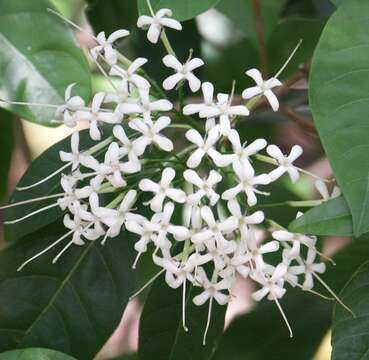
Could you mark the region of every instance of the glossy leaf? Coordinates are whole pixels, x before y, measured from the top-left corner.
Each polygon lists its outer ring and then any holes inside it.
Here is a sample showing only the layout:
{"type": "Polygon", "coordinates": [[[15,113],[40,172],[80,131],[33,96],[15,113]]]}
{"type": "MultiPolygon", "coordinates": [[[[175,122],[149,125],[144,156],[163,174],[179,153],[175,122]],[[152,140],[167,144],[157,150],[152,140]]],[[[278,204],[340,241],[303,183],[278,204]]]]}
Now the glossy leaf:
{"type": "Polygon", "coordinates": [[[8,174],[10,167],[10,163],[14,145],[13,124],[13,116],[8,112],[4,110],[0,109],[0,201],[6,193],[8,178],[8,174]]]}
{"type": "Polygon", "coordinates": [[[0,354],[0,360],[42,360],[74,360],[76,359],[60,352],[48,349],[36,348],[28,348],[30,349],[14,350],[0,354]]]}
{"type": "Polygon", "coordinates": [[[332,343],[333,349],[332,356],[332,360],[360,360],[369,359],[369,278],[369,262],[365,262],[356,272],[346,285],[340,295],[343,302],[355,313],[355,317],[341,307],[336,306],[333,317],[332,338],[332,343]]]}
{"type": "Polygon", "coordinates": [[[294,338],[290,338],[286,327],[276,305],[272,302],[264,301],[248,314],[238,317],[233,321],[225,332],[212,359],[213,360],[262,360],[266,359],[271,360],[310,360],[315,352],[324,335],[329,328],[331,316],[331,304],[315,296],[296,290],[289,290],[293,293],[288,294],[282,299],[281,304],[293,328],[294,338]]]}
{"type": "MultiPolygon", "coordinates": [[[[155,12],[163,8],[170,8],[173,12],[173,17],[179,21],[189,20],[215,6],[220,0],[151,0],[151,4],[154,11],[155,12]]],[[[138,6],[139,14],[151,15],[147,4],[147,0],[138,0],[138,6]]]]}
{"type": "Polygon", "coordinates": [[[134,275],[131,267],[133,255],[129,246],[129,238],[124,231],[119,237],[109,240],[105,246],[101,246],[99,241],[89,242],[79,247],[74,245],[53,265],[52,260],[70,239],[66,239],[63,243],[32,262],[19,272],[15,272],[20,264],[56,240],[66,230],[56,224],[52,224],[43,230],[28,236],[27,240],[2,252],[0,258],[0,351],[18,348],[37,347],[46,347],[65,352],[81,360],[91,360],[109,337],[119,323],[124,309],[134,286],[134,275]]]}
{"type": "MultiPolygon", "coordinates": [[[[304,215],[293,221],[289,226],[289,230],[293,232],[308,234],[319,235],[353,236],[352,219],[351,214],[346,202],[342,196],[328,201],[305,212],[304,215]]],[[[369,231],[369,224],[368,229],[369,231]]]]}
{"type": "Polygon", "coordinates": [[[182,326],[182,293],[181,288],[177,289],[171,289],[167,284],[162,277],[155,281],[147,297],[141,317],[139,336],[139,356],[140,360],[152,359],[159,360],[182,360],[194,359],[198,360],[209,359],[213,349],[222,333],[224,324],[224,318],[226,307],[217,305],[214,300],[210,329],[208,333],[206,346],[202,345],[203,334],[205,329],[207,316],[208,307],[206,304],[200,307],[194,305],[192,299],[198,292],[187,283],[186,310],[187,326],[190,330],[186,333],[182,326]]]}
{"type": "MultiPolygon", "coordinates": [[[[60,161],[59,150],[70,152],[70,138],[69,136],[48,149],[35,160],[33,161],[28,169],[17,185],[18,187],[30,185],[46,177],[64,165],[66,164],[60,161]]],[[[59,207],[54,207],[46,211],[24,220],[22,222],[5,226],[5,237],[7,241],[16,241],[24,236],[37,230],[51,223],[63,215],[59,207]]],[[[60,186],[60,174],[39,185],[27,190],[20,191],[15,190],[12,195],[9,203],[13,203],[21,201],[63,192],[60,186]]],[[[56,202],[56,198],[45,200],[42,201],[10,208],[6,211],[5,215],[6,220],[16,219],[43,207],[48,206],[56,202]]],[[[80,131],[80,150],[86,150],[95,144],[90,138],[87,130],[80,131]]],[[[69,167],[62,172],[68,174],[71,168],[69,167]]]]}
{"type": "MultiPolygon", "coordinates": [[[[1,97],[9,100],[38,103],[59,104],[63,103],[65,88],[72,83],[78,83],[74,90],[87,100],[90,96],[91,88],[88,64],[75,40],[69,27],[62,20],[48,12],[47,9],[52,7],[48,0],[35,0],[31,1],[21,0],[0,0],[0,91],[1,97]]],[[[50,120],[54,119],[55,108],[13,106],[12,110],[22,117],[31,121],[50,126],[50,120]]]]}
{"type": "Polygon", "coordinates": [[[358,236],[367,230],[367,221],[369,217],[369,158],[366,153],[369,146],[369,125],[367,121],[367,115],[369,111],[369,104],[367,95],[369,91],[369,82],[365,80],[369,74],[368,52],[369,40],[367,33],[369,18],[369,1],[351,0],[343,3],[329,20],[323,32],[315,53],[312,65],[310,83],[310,101],[315,123],[338,182],[351,211],[353,219],[354,235],[358,236]]]}

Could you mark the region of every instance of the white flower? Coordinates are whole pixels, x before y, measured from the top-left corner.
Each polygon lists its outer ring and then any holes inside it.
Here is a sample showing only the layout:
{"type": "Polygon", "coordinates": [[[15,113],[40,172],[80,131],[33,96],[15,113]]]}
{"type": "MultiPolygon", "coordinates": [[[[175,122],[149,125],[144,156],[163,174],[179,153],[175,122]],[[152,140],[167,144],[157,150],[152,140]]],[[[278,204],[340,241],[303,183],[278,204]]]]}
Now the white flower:
{"type": "Polygon", "coordinates": [[[144,149],[138,147],[136,142],[129,139],[126,134],[123,127],[119,125],[113,128],[113,133],[114,137],[118,139],[121,143],[122,147],[119,148],[120,157],[128,156],[128,159],[130,163],[135,164],[138,169],[137,171],[140,171],[141,167],[138,157],[142,155],[144,151],[144,149]]]}
{"type": "Polygon", "coordinates": [[[326,183],[321,180],[317,180],[316,182],[315,180],[315,186],[318,191],[322,197],[323,199],[323,201],[327,201],[330,199],[336,198],[337,197],[341,195],[341,191],[339,187],[335,185],[330,195],[326,183]]]}
{"type": "Polygon", "coordinates": [[[246,238],[248,233],[249,226],[247,225],[253,225],[262,223],[264,220],[264,213],[261,211],[257,211],[250,215],[246,216],[242,213],[241,208],[237,200],[236,199],[232,199],[228,201],[227,205],[229,210],[231,214],[236,220],[238,223],[238,228],[243,238],[246,238]]]}
{"type": "Polygon", "coordinates": [[[95,60],[97,59],[99,54],[103,55],[108,64],[113,65],[117,63],[118,53],[113,47],[113,43],[117,40],[121,38],[125,37],[129,35],[129,31],[122,29],[113,32],[108,38],[106,38],[105,32],[101,32],[97,35],[96,39],[98,43],[98,45],[90,50],[91,54],[95,60]]]}
{"type": "Polygon", "coordinates": [[[150,84],[144,77],[137,74],[138,69],[149,61],[145,58],[141,58],[141,57],[134,60],[130,65],[127,70],[115,65],[110,69],[109,75],[113,76],[117,76],[121,77],[123,83],[128,89],[128,83],[132,84],[136,87],[140,89],[144,89],[148,90],[150,88],[150,84]]]}
{"type": "Polygon", "coordinates": [[[75,116],[81,120],[89,121],[90,125],[90,135],[93,140],[100,140],[101,136],[100,132],[98,128],[100,122],[107,123],[111,124],[118,123],[120,120],[116,113],[111,112],[107,112],[101,111],[101,106],[104,100],[105,96],[104,92],[98,92],[93,98],[91,107],[91,111],[78,111],[75,116]]]}
{"type": "Polygon", "coordinates": [[[236,273],[239,273],[243,278],[247,278],[250,272],[250,266],[246,265],[249,261],[248,250],[243,241],[237,242],[236,248],[232,255],[228,255],[225,259],[226,267],[218,273],[224,278],[234,277],[236,273]]]}
{"type": "Polygon", "coordinates": [[[129,190],[125,195],[122,201],[117,209],[100,208],[100,216],[103,223],[109,227],[108,233],[109,237],[114,237],[120,234],[123,225],[127,219],[131,209],[135,202],[136,201],[137,193],[135,190],[129,190]]]}
{"type": "Polygon", "coordinates": [[[263,299],[267,294],[269,300],[275,300],[283,297],[286,291],[284,287],[284,276],[287,270],[286,264],[280,264],[275,268],[271,277],[267,274],[260,272],[254,272],[251,276],[253,279],[262,285],[261,289],[253,293],[252,296],[254,300],[259,301],[263,299]]]}
{"type": "Polygon", "coordinates": [[[264,262],[263,255],[268,253],[272,253],[278,251],[279,247],[278,241],[270,241],[264,244],[258,245],[254,232],[251,232],[247,238],[247,244],[248,253],[246,256],[248,261],[252,260],[255,264],[257,271],[265,270],[266,263],[264,262]]]}
{"type": "Polygon", "coordinates": [[[153,17],[143,15],[138,18],[137,25],[140,28],[144,29],[148,29],[147,38],[152,43],[157,43],[161,32],[164,27],[168,27],[177,30],[182,30],[182,26],[177,20],[168,18],[172,16],[172,11],[169,9],[159,9],[153,17]]]}
{"type": "Polygon", "coordinates": [[[304,289],[312,289],[314,285],[314,273],[324,273],[326,269],[325,263],[314,263],[316,256],[316,251],[310,248],[308,251],[306,260],[305,260],[303,265],[291,266],[290,271],[292,274],[297,275],[304,274],[305,278],[303,285],[302,285],[304,289]]]}
{"type": "Polygon", "coordinates": [[[294,258],[300,255],[300,245],[302,244],[308,247],[309,248],[314,248],[317,240],[316,237],[310,237],[306,235],[296,233],[292,233],[285,230],[277,230],[272,233],[273,238],[279,241],[283,241],[292,243],[292,247],[289,251],[288,249],[289,256],[290,258],[294,258]]]}
{"type": "Polygon", "coordinates": [[[257,190],[256,187],[258,185],[265,185],[270,183],[270,179],[268,175],[264,174],[255,176],[255,171],[251,165],[246,163],[242,165],[238,162],[234,162],[233,165],[234,172],[236,173],[238,180],[238,184],[234,187],[227,190],[222,194],[222,199],[229,200],[235,198],[240,192],[244,191],[247,197],[247,202],[249,206],[253,206],[257,203],[257,199],[255,193],[263,193],[257,190]]]}
{"type": "Polygon", "coordinates": [[[206,154],[210,157],[217,166],[222,167],[229,165],[233,158],[229,155],[221,155],[218,151],[214,149],[214,145],[220,139],[219,127],[217,126],[211,129],[208,133],[206,139],[203,139],[201,135],[197,130],[193,129],[188,130],[185,135],[188,140],[196,145],[198,148],[192,152],[190,156],[187,161],[187,166],[190,168],[195,168],[199,166],[203,158],[206,154]]]}
{"type": "Polygon", "coordinates": [[[193,301],[195,305],[200,306],[204,304],[208,299],[213,298],[217,301],[217,303],[221,305],[225,305],[229,300],[229,296],[223,293],[222,290],[229,290],[229,281],[224,279],[219,282],[215,283],[210,281],[209,280],[203,268],[199,267],[197,270],[197,274],[196,279],[200,286],[205,290],[200,294],[194,297],[193,301]]]}
{"type": "Polygon", "coordinates": [[[134,98],[130,98],[129,84],[126,80],[121,80],[116,87],[115,85],[114,92],[107,92],[104,100],[105,103],[112,103],[121,104],[127,102],[136,102],[138,101],[134,98]]]}
{"type": "Polygon", "coordinates": [[[249,99],[254,97],[258,95],[264,95],[267,99],[271,106],[273,111],[277,111],[279,107],[279,103],[277,98],[271,90],[272,88],[283,85],[278,79],[274,78],[264,81],[261,74],[259,70],[255,69],[251,69],[246,72],[246,75],[250,76],[255,81],[257,85],[253,87],[245,89],[242,94],[243,99],[249,99]]]}
{"type": "Polygon", "coordinates": [[[216,221],[214,215],[210,207],[206,206],[201,208],[201,216],[207,225],[207,227],[202,231],[192,236],[191,240],[195,243],[201,242],[203,243],[207,240],[216,240],[217,244],[220,249],[224,249],[229,246],[229,242],[225,239],[224,235],[232,233],[237,227],[237,220],[233,217],[229,217],[222,221],[216,221]]]}
{"type": "Polygon", "coordinates": [[[80,217],[77,215],[75,215],[72,220],[70,216],[71,215],[67,214],[66,214],[63,219],[63,223],[66,228],[72,230],[73,234],[72,243],[76,245],[80,246],[84,245],[85,242],[81,239],[82,234],[83,235],[86,225],[86,223],[82,221],[80,217]]]}
{"type": "Polygon", "coordinates": [[[222,180],[222,176],[217,172],[215,170],[211,170],[207,179],[205,180],[201,179],[197,173],[193,170],[187,169],[183,174],[186,181],[198,187],[198,189],[194,194],[189,195],[188,200],[190,204],[198,204],[201,199],[205,196],[209,198],[211,207],[216,204],[220,197],[213,189],[214,186],[222,180]]]}
{"type": "Polygon", "coordinates": [[[168,67],[173,68],[176,72],[175,74],[170,76],[164,80],[163,85],[164,90],[170,90],[174,88],[179,82],[186,79],[189,83],[190,88],[192,92],[196,92],[200,89],[201,85],[201,81],[193,74],[193,70],[204,65],[204,61],[199,58],[195,58],[188,61],[184,64],[180,63],[174,55],[168,54],[163,59],[163,63],[168,67]]]}
{"type": "Polygon", "coordinates": [[[170,248],[171,244],[167,237],[169,233],[172,234],[176,240],[181,241],[187,238],[189,234],[189,230],[185,227],[171,224],[170,221],[174,211],[174,204],[171,202],[169,202],[164,205],[163,212],[155,214],[150,225],[151,229],[156,232],[157,236],[153,238],[153,241],[157,247],[165,250],[170,248]]]}
{"type": "Polygon", "coordinates": [[[119,110],[124,114],[132,114],[134,113],[143,115],[145,121],[148,125],[152,125],[153,122],[151,118],[151,113],[154,112],[170,111],[173,107],[173,104],[169,100],[163,99],[157,100],[150,102],[149,91],[148,89],[140,89],[139,94],[140,92],[140,103],[124,103],[119,106],[119,110]]]}
{"type": "Polygon", "coordinates": [[[291,150],[288,156],[284,155],[279,148],[275,145],[269,145],[266,150],[268,154],[276,160],[278,164],[278,167],[268,174],[273,182],[285,173],[288,172],[292,182],[296,182],[299,178],[299,173],[297,168],[292,164],[298,157],[300,157],[303,151],[302,147],[298,145],[294,145],[291,150]]]}
{"type": "Polygon", "coordinates": [[[231,120],[236,116],[248,116],[250,113],[246,106],[240,105],[235,106],[231,106],[232,99],[230,99],[228,94],[219,93],[217,97],[216,109],[212,115],[214,116],[216,115],[220,117],[220,130],[221,134],[227,136],[231,130],[231,120]]]}
{"type": "Polygon", "coordinates": [[[201,118],[207,118],[215,116],[217,114],[217,110],[215,106],[213,98],[214,94],[214,86],[209,82],[204,82],[201,86],[204,98],[204,102],[199,104],[190,104],[186,105],[183,109],[183,113],[186,115],[192,115],[198,113],[201,118]]]}
{"type": "Polygon", "coordinates": [[[265,139],[257,139],[248,145],[244,144],[242,146],[238,130],[233,129],[229,132],[228,137],[229,141],[231,142],[236,161],[243,163],[250,163],[249,158],[261,150],[266,147],[267,143],[265,139]]]}
{"type": "Polygon", "coordinates": [[[72,213],[73,209],[73,205],[77,202],[79,202],[79,198],[76,193],[76,188],[77,180],[72,176],[70,176],[62,175],[60,182],[62,188],[64,192],[64,193],[63,197],[59,198],[58,198],[57,202],[59,206],[63,211],[67,209],[68,208],[72,213]]]}
{"type": "Polygon", "coordinates": [[[72,171],[76,170],[79,167],[82,154],[80,154],[79,149],[79,132],[74,132],[71,137],[71,153],[63,152],[65,151],[59,151],[59,154],[61,161],[66,162],[71,162],[72,164],[72,171]]]}
{"type": "Polygon", "coordinates": [[[72,89],[77,83],[73,83],[68,86],[65,91],[65,95],[64,97],[65,103],[57,108],[55,113],[56,119],[63,115],[63,120],[66,126],[71,127],[75,127],[77,124],[74,114],[77,111],[82,109],[85,105],[84,100],[79,96],[71,96],[72,89]]]}
{"type": "Polygon", "coordinates": [[[162,172],[161,180],[158,184],[149,179],[142,179],[139,184],[139,187],[142,191],[151,192],[155,194],[150,203],[150,207],[154,212],[158,212],[162,211],[163,203],[166,197],[167,197],[178,203],[184,203],[186,199],[186,193],[182,190],[171,187],[171,183],[175,176],[175,170],[171,168],[165,168],[162,172]]]}
{"type": "Polygon", "coordinates": [[[146,124],[140,119],[135,119],[129,122],[129,126],[134,130],[139,132],[143,135],[134,140],[136,149],[139,149],[139,152],[144,152],[147,146],[153,143],[163,150],[169,152],[173,150],[173,142],[159,132],[167,127],[171,122],[170,118],[166,116],[161,116],[163,117],[158,118],[156,122],[151,125],[146,124]]]}

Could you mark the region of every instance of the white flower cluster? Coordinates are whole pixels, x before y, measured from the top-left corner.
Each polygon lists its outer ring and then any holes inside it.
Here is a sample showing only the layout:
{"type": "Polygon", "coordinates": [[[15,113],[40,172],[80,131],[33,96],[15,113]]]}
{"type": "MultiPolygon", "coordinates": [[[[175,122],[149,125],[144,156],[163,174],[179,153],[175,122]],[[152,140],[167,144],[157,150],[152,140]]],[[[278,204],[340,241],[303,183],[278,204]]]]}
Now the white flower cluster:
{"type": "MultiPolygon", "coordinates": [[[[70,167],[72,171],[61,176],[61,186],[64,193],[53,206],[58,206],[65,212],[64,221],[67,233],[46,249],[25,262],[22,267],[68,237],[72,238],[55,259],[54,263],[72,244],[82,245],[87,241],[102,239],[102,243],[126,231],[136,235],[135,249],[137,253],[134,268],[142,254],[152,247],[152,259],[165,275],[166,283],[173,288],[182,287],[184,299],[188,282],[202,289],[192,300],[197,306],[209,302],[209,315],[204,340],[208,329],[213,300],[222,305],[229,303],[237,275],[254,280],[260,287],[252,296],[257,302],[265,297],[276,302],[286,294],[286,284],[309,290],[313,288],[314,281],[325,269],[324,263],[316,263],[316,238],[279,229],[272,231],[273,240],[262,243],[257,236],[257,229],[266,224],[263,211],[255,209],[259,196],[269,195],[264,188],[287,172],[293,182],[299,180],[299,169],[292,164],[302,153],[302,147],[294,145],[289,155],[284,155],[276,145],[269,145],[263,138],[246,144],[234,126],[236,118],[250,115],[247,105],[232,105],[233,94],[218,93],[214,100],[214,86],[208,82],[201,82],[192,72],[205,64],[200,58],[190,58],[183,65],[173,53],[165,55],[162,63],[176,72],[163,81],[163,89],[171,90],[187,81],[193,93],[202,88],[203,102],[185,105],[182,113],[187,116],[198,114],[197,127],[181,123],[179,127],[189,128],[184,134],[189,143],[180,152],[163,132],[171,125],[171,112],[173,105],[169,100],[156,98],[159,94],[140,68],[149,60],[140,57],[124,67],[119,61],[121,56],[114,47],[114,41],[128,35],[127,30],[118,30],[107,38],[103,32],[96,37],[98,45],[90,51],[99,66],[107,66],[112,92],[100,92],[94,95],[89,108],[79,96],[72,96],[73,83],[65,90],[65,103],[57,108],[57,115],[68,126],[73,127],[83,121],[89,124],[90,137],[98,143],[91,149],[80,151],[78,131],[71,136],[71,153],[60,152],[60,159],[67,164],[60,169],[59,173],[70,167]],[[253,161],[260,160],[259,152],[265,149],[268,155],[262,155],[275,168],[267,173],[257,174],[253,161]],[[277,265],[269,265],[265,255],[277,252],[280,248],[284,249],[277,265]],[[105,124],[112,125],[112,136],[102,139],[105,124]],[[143,206],[150,208],[151,216],[143,216],[143,206]],[[159,153],[160,159],[152,159],[152,153],[159,153]],[[107,203],[105,199],[113,194],[114,198],[107,203]],[[307,257],[302,250],[302,246],[307,247],[307,257]]],[[[252,69],[245,73],[255,80],[256,86],[243,90],[242,97],[247,100],[264,95],[275,112],[278,108],[278,101],[271,89],[282,84],[275,77],[264,82],[258,70],[252,69]]],[[[153,44],[157,42],[164,26],[180,30],[182,25],[170,18],[171,10],[161,9],[153,17],[141,16],[138,21],[138,27],[149,28],[148,38],[153,44]]],[[[183,308],[183,325],[185,329],[185,308],[183,308]]],[[[7,223],[14,223],[31,215],[7,223]]]]}

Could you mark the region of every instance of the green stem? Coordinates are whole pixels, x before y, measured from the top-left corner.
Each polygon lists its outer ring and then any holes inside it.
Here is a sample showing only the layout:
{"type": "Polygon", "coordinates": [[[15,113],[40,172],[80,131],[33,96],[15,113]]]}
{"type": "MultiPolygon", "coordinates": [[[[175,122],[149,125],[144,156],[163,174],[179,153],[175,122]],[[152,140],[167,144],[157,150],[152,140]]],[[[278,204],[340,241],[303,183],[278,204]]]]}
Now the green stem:
{"type": "Polygon", "coordinates": [[[168,53],[168,54],[172,55],[176,57],[175,51],[173,49],[171,45],[164,29],[163,29],[161,33],[161,39],[163,44],[165,48],[168,53]]]}

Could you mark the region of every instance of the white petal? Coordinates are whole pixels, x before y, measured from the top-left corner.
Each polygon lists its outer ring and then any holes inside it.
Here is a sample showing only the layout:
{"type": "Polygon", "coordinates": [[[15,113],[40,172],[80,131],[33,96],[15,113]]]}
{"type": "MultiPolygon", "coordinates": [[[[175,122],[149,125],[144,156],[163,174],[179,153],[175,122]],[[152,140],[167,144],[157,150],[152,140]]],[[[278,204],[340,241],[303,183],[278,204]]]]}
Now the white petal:
{"type": "Polygon", "coordinates": [[[169,54],[165,56],[164,56],[162,60],[165,66],[169,67],[177,71],[177,72],[181,72],[183,67],[183,66],[174,55],[169,54]]]}
{"type": "Polygon", "coordinates": [[[201,215],[203,219],[208,225],[209,227],[213,227],[216,224],[213,212],[212,211],[208,206],[205,206],[201,208],[201,215]]]}
{"type": "Polygon", "coordinates": [[[158,118],[153,127],[154,132],[159,132],[165,128],[171,123],[171,119],[167,116],[162,116],[158,118]]]}
{"type": "Polygon", "coordinates": [[[143,77],[136,74],[132,74],[134,75],[131,75],[131,81],[137,88],[146,90],[150,88],[150,83],[143,77]]]}
{"type": "Polygon", "coordinates": [[[142,179],[139,183],[139,188],[143,191],[151,192],[155,193],[159,192],[160,188],[158,184],[149,179],[142,179]]]}
{"type": "Polygon", "coordinates": [[[163,26],[171,28],[177,30],[182,30],[182,26],[181,23],[174,19],[164,18],[163,17],[160,21],[160,25],[161,23],[163,26]]]}
{"type": "MultiPolygon", "coordinates": [[[[190,168],[196,168],[200,164],[202,159],[205,154],[205,152],[203,149],[199,148],[195,150],[188,159],[186,165],[190,168]]],[[[190,129],[189,131],[191,131],[190,129]]]]}
{"type": "Polygon", "coordinates": [[[164,151],[168,152],[172,151],[174,147],[172,141],[165,137],[161,135],[157,135],[153,138],[153,142],[164,151]]]}
{"type": "Polygon", "coordinates": [[[184,79],[184,75],[180,73],[177,73],[168,77],[164,80],[162,85],[165,90],[170,90],[174,88],[180,81],[184,79]]]}
{"type": "Polygon", "coordinates": [[[148,40],[152,43],[155,44],[158,42],[161,31],[161,26],[155,23],[152,23],[149,28],[147,35],[148,40]]]}
{"type": "Polygon", "coordinates": [[[255,301],[259,301],[263,299],[268,293],[270,291],[265,287],[261,289],[253,293],[252,292],[252,297],[255,301]]]}
{"type": "Polygon", "coordinates": [[[178,203],[184,203],[186,200],[186,194],[183,190],[171,188],[166,191],[166,194],[169,198],[178,203]]]}
{"type": "Polygon", "coordinates": [[[275,145],[269,145],[266,150],[266,151],[270,156],[274,158],[280,162],[283,162],[285,159],[285,157],[280,149],[275,145]]]}
{"type": "Polygon", "coordinates": [[[294,234],[283,230],[277,230],[272,233],[272,237],[277,240],[280,241],[292,241],[294,234]]]}
{"type": "Polygon", "coordinates": [[[195,171],[190,169],[188,169],[184,171],[183,175],[186,181],[195,185],[200,188],[202,187],[204,183],[203,181],[195,171]]]}
{"type": "Polygon", "coordinates": [[[222,180],[222,176],[216,171],[215,170],[211,170],[208,177],[207,182],[210,186],[213,186],[218,183],[222,180]]]}
{"type": "Polygon", "coordinates": [[[210,297],[210,294],[206,291],[205,291],[200,294],[194,297],[193,300],[194,304],[198,306],[200,306],[204,304],[210,297]]]}
{"type": "Polygon", "coordinates": [[[242,187],[239,183],[238,185],[223,192],[222,196],[221,196],[223,200],[230,200],[236,197],[242,190],[242,187]]]}
{"type": "Polygon", "coordinates": [[[274,93],[270,90],[266,90],[265,92],[264,90],[264,94],[270,104],[274,112],[278,111],[279,107],[279,102],[277,98],[274,93]]]}
{"type": "Polygon", "coordinates": [[[263,84],[264,80],[263,82],[262,76],[259,70],[254,68],[247,71],[246,70],[246,75],[247,75],[253,79],[256,83],[258,85],[259,85],[263,84]]]}
{"type": "Polygon", "coordinates": [[[189,104],[185,106],[184,106],[183,110],[183,114],[186,115],[192,115],[196,113],[198,113],[203,109],[204,105],[202,104],[189,104]]]}
{"type": "Polygon", "coordinates": [[[160,183],[162,188],[167,189],[170,184],[174,178],[176,173],[175,174],[175,170],[172,168],[165,168],[162,172],[161,178],[161,182],[160,183]]]}
{"type": "Polygon", "coordinates": [[[131,64],[128,69],[128,72],[131,74],[135,73],[138,69],[148,62],[148,59],[141,57],[137,58],[131,63],[131,64]]]}
{"type": "Polygon", "coordinates": [[[290,162],[294,162],[296,159],[302,155],[303,151],[302,147],[298,145],[294,145],[292,148],[290,153],[288,157],[287,157],[290,162]]]}
{"type": "Polygon", "coordinates": [[[100,108],[105,96],[105,93],[101,92],[99,92],[93,97],[92,104],[91,108],[93,113],[97,113],[100,109],[100,108]]]}
{"type": "Polygon", "coordinates": [[[188,71],[193,71],[195,69],[204,65],[204,61],[202,59],[198,58],[193,58],[187,63],[186,67],[188,71]]]}
{"type": "Polygon", "coordinates": [[[250,144],[245,148],[245,152],[247,155],[248,156],[255,154],[266,147],[267,145],[267,141],[264,139],[260,139],[262,138],[258,139],[257,139],[250,144]]]}
{"type": "Polygon", "coordinates": [[[203,146],[204,145],[204,141],[200,134],[197,130],[193,129],[191,129],[187,131],[185,135],[187,139],[191,142],[195,144],[199,147],[203,146]]]}
{"type": "Polygon", "coordinates": [[[118,39],[125,37],[129,35],[129,31],[128,31],[124,29],[121,29],[114,32],[109,36],[107,40],[109,43],[113,43],[114,42],[118,39]]]}
{"type": "Polygon", "coordinates": [[[261,94],[262,92],[262,91],[259,86],[256,86],[245,89],[242,93],[242,98],[247,100],[261,94]]]}
{"type": "Polygon", "coordinates": [[[153,21],[153,18],[148,16],[143,15],[138,18],[137,25],[140,29],[141,28],[151,25],[153,21]]]}
{"type": "Polygon", "coordinates": [[[209,82],[204,82],[202,85],[202,90],[205,104],[210,104],[213,102],[214,90],[214,86],[209,82]]]}
{"type": "Polygon", "coordinates": [[[196,92],[200,89],[201,85],[201,81],[193,74],[192,73],[188,73],[187,75],[186,73],[186,78],[188,81],[189,82],[189,86],[192,92],[196,92]]]}

